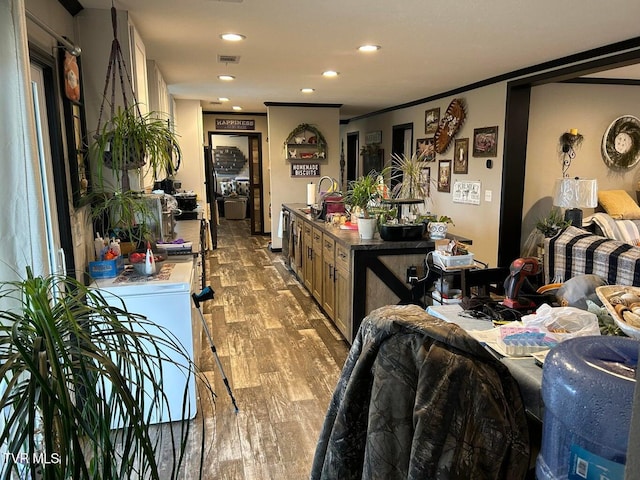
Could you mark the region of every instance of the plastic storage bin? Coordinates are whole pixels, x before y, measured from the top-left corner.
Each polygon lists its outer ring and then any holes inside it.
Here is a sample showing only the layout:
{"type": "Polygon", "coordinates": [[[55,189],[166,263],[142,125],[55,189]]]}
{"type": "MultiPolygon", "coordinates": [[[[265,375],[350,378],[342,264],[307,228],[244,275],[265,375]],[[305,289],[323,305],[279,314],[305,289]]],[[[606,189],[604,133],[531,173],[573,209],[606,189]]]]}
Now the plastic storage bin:
{"type": "Polygon", "coordinates": [[[545,406],[541,449],[536,462],[536,476],[537,480],[577,478],[581,479],[606,478],[610,480],[623,479],[635,383],[635,373],[638,361],[638,341],[627,338],[608,336],[589,336],[568,339],[549,352],[544,363],[542,382],[542,396],[545,406]]]}
{"type": "Polygon", "coordinates": [[[440,253],[435,249],[433,252],[433,262],[438,266],[445,270],[449,269],[453,269],[467,267],[474,265],[473,252],[465,255],[444,255],[440,253]]]}

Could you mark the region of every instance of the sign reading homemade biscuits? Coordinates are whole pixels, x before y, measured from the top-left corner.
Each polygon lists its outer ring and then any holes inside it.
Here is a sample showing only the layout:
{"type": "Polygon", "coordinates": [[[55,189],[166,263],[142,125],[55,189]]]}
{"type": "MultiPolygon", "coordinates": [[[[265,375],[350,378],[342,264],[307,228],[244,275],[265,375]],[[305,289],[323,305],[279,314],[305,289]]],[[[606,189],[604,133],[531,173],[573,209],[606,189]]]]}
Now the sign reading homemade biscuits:
{"type": "Polygon", "coordinates": [[[320,163],[291,163],[291,177],[320,177],[320,163]]]}

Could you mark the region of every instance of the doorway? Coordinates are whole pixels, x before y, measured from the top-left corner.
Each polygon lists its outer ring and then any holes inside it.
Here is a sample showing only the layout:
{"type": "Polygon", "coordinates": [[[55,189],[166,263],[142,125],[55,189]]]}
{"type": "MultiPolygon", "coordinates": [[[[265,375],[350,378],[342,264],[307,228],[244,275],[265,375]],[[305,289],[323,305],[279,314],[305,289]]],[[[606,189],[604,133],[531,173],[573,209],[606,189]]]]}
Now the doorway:
{"type": "Polygon", "coordinates": [[[346,191],[346,186],[349,185],[349,182],[355,180],[359,176],[358,161],[359,139],[359,133],[357,132],[347,133],[346,169],[346,182],[342,189],[346,191]]]}
{"type": "Polygon", "coordinates": [[[211,208],[217,207],[220,216],[225,215],[224,208],[225,198],[231,197],[245,199],[246,203],[245,214],[250,220],[251,235],[261,235],[265,233],[264,222],[264,192],[262,172],[262,133],[249,133],[245,134],[209,132],[209,145],[211,150],[210,165],[205,165],[206,181],[212,191],[211,208]]]}
{"type": "Polygon", "coordinates": [[[49,273],[76,276],[66,171],[63,152],[61,126],[56,101],[54,71],[54,58],[30,48],[30,70],[36,130],[42,193],[45,204],[44,208],[47,237],[48,263],[49,273]]]}
{"type": "MultiPolygon", "coordinates": [[[[392,128],[392,158],[396,155],[400,156],[405,155],[409,158],[412,154],[413,136],[413,123],[405,123],[407,124],[394,125],[392,128]]],[[[395,169],[393,159],[392,161],[391,186],[392,192],[398,183],[402,181],[402,179],[398,177],[395,169]]]]}

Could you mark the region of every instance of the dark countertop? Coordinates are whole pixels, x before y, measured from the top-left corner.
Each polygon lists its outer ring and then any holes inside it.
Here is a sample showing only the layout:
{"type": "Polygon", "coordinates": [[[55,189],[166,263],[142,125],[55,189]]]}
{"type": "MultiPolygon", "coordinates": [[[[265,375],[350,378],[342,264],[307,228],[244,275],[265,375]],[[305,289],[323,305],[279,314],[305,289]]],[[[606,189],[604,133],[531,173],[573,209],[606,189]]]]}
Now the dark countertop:
{"type": "MultiPolygon", "coordinates": [[[[377,232],[372,240],[362,240],[359,236],[357,230],[343,230],[337,227],[330,225],[323,221],[314,219],[312,215],[304,212],[309,208],[306,204],[298,203],[282,204],[283,208],[299,216],[303,217],[322,230],[336,241],[349,246],[353,250],[372,250],[405,249],[433,249],[435,245],[434,240],[428,237],[419,240],[411,241],[388,241],[382,240],[377,232]]],[[[447,234],[447,238],[454,239],[464,243],[471,244],[471,240],[466,238],[451,234],[447,234]]]]}

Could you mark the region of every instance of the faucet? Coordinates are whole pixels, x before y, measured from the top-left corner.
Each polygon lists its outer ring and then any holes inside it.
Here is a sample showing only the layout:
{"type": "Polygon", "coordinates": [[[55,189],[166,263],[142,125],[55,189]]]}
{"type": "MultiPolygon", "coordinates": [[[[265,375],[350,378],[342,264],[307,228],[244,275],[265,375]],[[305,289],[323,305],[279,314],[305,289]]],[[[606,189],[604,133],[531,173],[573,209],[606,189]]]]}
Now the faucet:
{"type": "Polygon", "coordinates": [[[321,198],[325,196],[325,195],[329,193],[338,191],[338,181],[333,178],[329,176],[323,176],[318,183],[318,197],[321,198]],[[332,183],[331,184],[328,190],[323,193],[321,190],[321,185],[324,180],[328,180],[332,183]]]}

